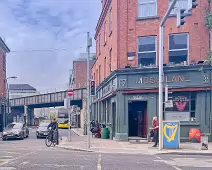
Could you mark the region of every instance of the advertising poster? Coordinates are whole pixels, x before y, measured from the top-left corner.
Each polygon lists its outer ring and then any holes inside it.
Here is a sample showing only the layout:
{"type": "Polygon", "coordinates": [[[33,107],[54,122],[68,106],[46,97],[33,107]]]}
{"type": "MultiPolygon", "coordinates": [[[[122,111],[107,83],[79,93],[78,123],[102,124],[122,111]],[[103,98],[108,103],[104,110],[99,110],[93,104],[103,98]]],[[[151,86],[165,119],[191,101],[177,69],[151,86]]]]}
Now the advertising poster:
{"type": "Polygon", "coordinates": [[[166,149],[179,149],[180,145],[180,121],[163,121],[163,148],[166,149]]]}

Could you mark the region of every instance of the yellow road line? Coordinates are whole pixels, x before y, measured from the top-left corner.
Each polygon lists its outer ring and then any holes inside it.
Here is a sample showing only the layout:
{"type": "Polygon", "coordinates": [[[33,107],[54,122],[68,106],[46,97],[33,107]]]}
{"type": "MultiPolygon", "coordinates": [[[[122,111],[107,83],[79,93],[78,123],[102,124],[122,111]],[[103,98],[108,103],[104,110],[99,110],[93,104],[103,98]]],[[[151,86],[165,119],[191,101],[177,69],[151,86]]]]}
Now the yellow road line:
{"type": "Polygon", "coordinates": [[[1,164],[0,162],[0,166],[2,166],[6,164],[8,164],[8,162],[2,162],[1,164]]]}
{"type": "Polygon", "coordinates": [[[18,154],[15,152],[8,152],[8,154],[18,154]]]}

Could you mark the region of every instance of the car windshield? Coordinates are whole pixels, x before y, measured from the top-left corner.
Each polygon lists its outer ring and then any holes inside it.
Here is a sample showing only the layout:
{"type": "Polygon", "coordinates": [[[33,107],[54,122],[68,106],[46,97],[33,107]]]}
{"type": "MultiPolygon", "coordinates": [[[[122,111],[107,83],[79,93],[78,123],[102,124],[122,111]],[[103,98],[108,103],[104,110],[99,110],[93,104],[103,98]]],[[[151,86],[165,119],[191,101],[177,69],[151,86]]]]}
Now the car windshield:
{"type": "Polygon", "coordinates": [[[7,129],[12,129],[10,128],[14,129],[18,129],[22,128],[22,124],[9,124],[7,127],[7,129]]]}
{"type": "Polygon", "coordinates": [[[38,126],[41,127],[46,127],[50,124],[48,123],[42,123],[38,126]]]}

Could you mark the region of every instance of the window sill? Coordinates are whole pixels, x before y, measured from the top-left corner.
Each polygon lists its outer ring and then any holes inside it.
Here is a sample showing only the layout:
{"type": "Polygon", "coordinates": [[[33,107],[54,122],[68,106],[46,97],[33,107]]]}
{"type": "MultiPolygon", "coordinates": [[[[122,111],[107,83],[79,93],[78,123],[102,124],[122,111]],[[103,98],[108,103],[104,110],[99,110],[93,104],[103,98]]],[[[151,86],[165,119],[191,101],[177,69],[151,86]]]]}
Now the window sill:
{"type": "Polygon", "coordinates": [[[181,120],[180,125],[185,126],[191,126],[189,125],[194,126],[199,126],[201,124],[195,121],[182,121],[181,120]]]}
{"type": "Polygon", "coordinates": [[[161,17],[157,16],[153,16],[149,17],[137,17],[136,21],[143,21],[153,19],[159,19],[161,17]]]}

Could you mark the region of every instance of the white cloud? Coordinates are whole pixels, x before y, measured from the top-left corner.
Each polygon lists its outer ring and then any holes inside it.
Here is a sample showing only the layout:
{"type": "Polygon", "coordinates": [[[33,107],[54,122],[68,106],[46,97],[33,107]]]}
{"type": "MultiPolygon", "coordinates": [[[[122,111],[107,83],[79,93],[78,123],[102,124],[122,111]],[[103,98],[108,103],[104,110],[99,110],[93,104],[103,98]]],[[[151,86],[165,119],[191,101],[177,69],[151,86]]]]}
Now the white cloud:
{"type": "Polygon", "coordinates": [[[68,80],[69,69],[72,67],[72,62],[77,53],[81,52],[85,52],[86,46],[86,32],[90,31],[93,36],[94,32],[101,8],[101,0],[22,0],[0,0],[0,36],[7,41],[6,42],[12,52],[7,56],[7,73],[9,77],[13,75],[18,76],[18,79],[9,81],[12,83],[27,83],[32,85],[41,90],[49,88],[65,87],[68,80]],[[39,49],[65,49],[67,50],[55,51],[40,51],[26,52],[26,50],[37,50],[39,49]]]}

